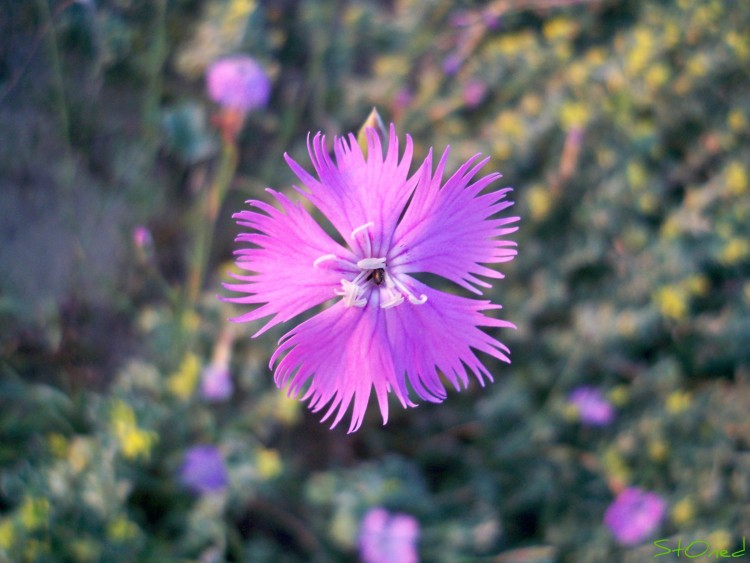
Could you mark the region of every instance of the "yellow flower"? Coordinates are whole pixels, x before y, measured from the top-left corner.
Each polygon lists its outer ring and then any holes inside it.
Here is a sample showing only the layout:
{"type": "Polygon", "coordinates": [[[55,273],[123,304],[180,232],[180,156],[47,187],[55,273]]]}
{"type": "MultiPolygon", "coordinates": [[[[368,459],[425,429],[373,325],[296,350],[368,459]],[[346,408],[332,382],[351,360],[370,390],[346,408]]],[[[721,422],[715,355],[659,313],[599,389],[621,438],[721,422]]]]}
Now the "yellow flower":
{"type": "Polygon", "coordinates": [[[152,447],[156,441],[156,433],[145,431],[137,427],[133,427],[121,434],[120,439],[121,449],[123,454],[127,459],[148,458],[152,447]]]}
{"type": "Polygon", "coordinates": [[[666,286],[659,289],[655,295],[655,300],[660,311],[663,316],[676,320],[680,320],[686,316],[688,312],[688,305],[686,296],[681,288],[674,286],[666,286]]]}
{"type": "Polygon", "coordinates": [[[647,29],[637,29],[634,34],[634,44],[627,55],[625,67],[627,73],[631,76],[637,75],[643,71],[655,51],[654,37],[651,31],[647,29]]]}
{"type": "Polygon", "coordinates": [[[592,65],[600,65],[605,63],[607,59],[607,55],[605,50],[597,47],[588,50],[585,56],[586,61],[592,65]]]}
{"type": "Polygon", "coordinates": [[[691,402],[691,397],[689,393],[685,391],[681,391],[677,390],[670,394],[667,398],[665,407],[668,413],[675,415],[686,411],[690,408],[691,402]]]}
{"type": "Polygon", "coordinates": [[[278,451],[273,449],[259,448],[256,454],[256,461],[258,473],[262,479],[267,480],[277,476],[281,473],[283,465],[280,457],[278,451]]]}
{"type": "Polygon", "coordinates": [[[657,63],[657,64],[650,66],[646,73],[645,78],[646,85],[652,90],[657,90],[667,82],[670,75],[669,68],[664,63],[657,63]]]}
{"type": "Polygon", "coordinates": [[[680,28],[678,24],[672,21],[668,21],[664,23],[664,27],[662,33],[662,40],[667,48],[675,47],[679,42],[680,38],[680,28]]]}
{"type": "Polygon", "coordinates": [[[512,145],[508,141],[504,139],[500,139],[493,143],[492,149],[494,157],[499,160],[506,160],[510,158],[512,154],[513,150],[512,145]]]}
{"type": "Polygon", "coordinates": [[[559,17],[546,21],[543,27],[543,34],[548,41],[552,41],[570,38],[577,30],[578,26],[576,22],[566,18],[559,17]]]}
{"type": "Polygon", "coordinates": [[[701,275],[695,275],[691,276],[685,280],[684,285],[691,294],[701,296],[706,295],[709,289],[709,281],[705,276],[701,275]]]}
{"type": "Polygon", "coordinates": [[[30,531],[46,527],[49,519],[50,507],[49,501],[45,498],[26,497],[23,502],[20,508],[20,520],[23,526],[30,531]]]}
{"type": "Polygon", "coordinates": [[[747,239],[736,237],[729,240],[721,251],[719,258],[721,262],[727,265],[734,265],[750,256],[750,244],[747,239]]]}
{"type": "Polygon", "coordinates": [[[569,83],[575,86],[582,86],[589,80],[589,67],[584,63],[579,61],[570,64],[567,72],[569,83]]]}
{"type": "Polygon", "coordinates": [[[648,448],[649,457],[653,460],[657,462],[661,462],[665,460],[667,456],[668,452],[668,445],[664,440],[658,439],[650,442],[648,448]]]}
{"type": "Polygon", "coordinates": [[[653,213],[657,209],[658,201],[653,193],[642,193],[638,199],[637,203],[640,210],[645,213],[653,213]]]}
{"type": "Polygon", "coordinates": [[[743,194],[747,191],[749,183],[746,169],[742,163],[738,161],[733,161],[728,166],[726,170],[726,186],[730,194],[734,196],[738,196],[743,194]]]}
{"type": "Polygon", "coordinates": [[[183,313],[180,320],[183,328],[190,332],[195,332],[199,328],[201,320],[200,316],[196,312],[189,310],[183,313]]]}
{"type": "Polygon", "coordinates": [[[612,402],[612,404],[618,407],[624,406],[629,400],[630,396],[630,392],[627,386],[623,385],[617,385],[609,391],[607,395],[608,399],[612,402]]]}
{"type": "Polygon", "coordinates": [[[551,197],[549,191],[546,187],[539,185],[534,185],[527,192],[527,196],[532,219],[536,221],[542,220],[547,217],[551,209],[552,205],[551,197]]]}
{"type": "Polygon", "coordinates": [[[750,41],[745,34],[741,34],[735,31],[730,31],[725,36],[725,40],[728,46],[733,49],[738,58],[743,61],[750,56],[750,41]]]}
{"type": "Polygon", "coordinates": [[[747,120],[745,115],[742,110],[738,109],[732,109],[729,114],[727,120],[728,125],[731,130],[736,133],[743,131],[747,128],[747,120]]]}
{"type": "Polygon", "coordinates": [[[648,176],[645,168],[640,162],[629,162],[627,166],[626,173],[629,185],[636,191],[640,190],[646,186],[648,176]]]}
{"type": "Polygon", "coordinates": [[[118,515],[117,517],[109,522],[107,526],[107,534],[109,538],[115,542],[123,542],[136,537],[138,530],[138,526],[123,515],[118,515]]]}
{"type": "Polygon", "coordinates": [[[300,418],[300,402],[287,396],[285,393],[277,393],[277,405],[273,412],[276,419],[287,425],[292,425],[300,418]]]}
{"type": "Polygon", "coordinates": [[[0,549],[9,550],[12,548],[15,540],[15,528],[13,522],[9,517],[4,519],[0,520],[0,549]]]}
{"type": "Polygon", "coordinates": [[[679,235],[683,230],[683,229],[678,218],[674,216],[669,216],[666,221],[662,224],[661,231],[661,235],[666,239],[673,239],[679,235]]]}
{"type": "Polygon", "coordinates": [[[67,460],[74,472],[79,473],[88,466],[92,456],[92,450],[90,442],[87,438],[81,437],[76,437],[72,441],[68,450],[67,460]]]}
{"type": "Polygon", "coordinates": [[[114,405],[110,416],[114,433],[118,441],[122,453],[125,458],[132,460],[138,458],[148,458],[152,447],[156,443],[158,436],[153,432],[144,430],[138,427],[136,421],[135,414],[131,407],[123,401],[117,400],[114,405]]]}
{"type": "Polygon", "coordinates": [[[408,59],[402,55],[384,55],[376,59],[374,66],[375,74],[381,76],[387,75],[388,76],[399,77],[406,76],[411,70],[408,59]]]}
{"type": "Polygon", "coordinates": [[[585,125],[589,118],[589,113],[587,108],[583,103],[577,102],[567,102],[562,105],[560,112],[560,121],[563,129],[567,131],[575,127],[580,127],[585,125]]]}
{"type": "Polygon", "coordinates": [[[706,540],[710,544],[711,548],[719,551],[728,550],[732,546],[733,538],[732,534],[726,530],[720,529],[709,534],[706,540]]]}
{"type": "Polygon", "coordinates": [[[541,97],[536,94],[530,93],[526,93],[521,100],[521,109],[527,114],[533,116],[538,116],[542,108],[542,101],[541,97]]]}
{"type": "Polygon", "coordinates": [[[687,63],[686,67],[688,74],[695,77],[699,77],[705,75],[708,69],[708,64],[705,57],[704,53],[698,53],[690,58],[687,63]]]}
{"type": "Polygon", "coordinates": [[[512,111],[506,110],[500,113],[495,120],[494,125],[501,135],[507,136],[516,139],[520,138],[524,132],[524,126],[523,121],[518,114],[512,111]]]}
{"type": "Polygon", "coordinates": [[[689,496],[682,499],[675,504],[671,512],[671,520],[678,526],[686,524],[692,521],[695,515],[695,506],[693,500],[689,496]]]}
{"type": "Polygon", "coordinates": [[[183,400],[187,400],[194,392],[198,382],[200,374],[200,361],[197,355],[192,353],[188,353],[183,360],[178,370],[171,375],[167,382],[167,386],[170,392],[177,397],[183,400]]]}

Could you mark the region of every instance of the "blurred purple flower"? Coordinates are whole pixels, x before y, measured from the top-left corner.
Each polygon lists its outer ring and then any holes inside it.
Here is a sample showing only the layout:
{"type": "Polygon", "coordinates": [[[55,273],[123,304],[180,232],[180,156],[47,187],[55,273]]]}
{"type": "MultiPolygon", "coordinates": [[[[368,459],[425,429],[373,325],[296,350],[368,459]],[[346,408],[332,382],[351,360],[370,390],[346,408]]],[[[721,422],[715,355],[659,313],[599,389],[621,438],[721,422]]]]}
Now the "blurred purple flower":
{"type": "Polygon", "coordinates": [[[269,98],[271,86],[268,76],[261,66],[251,57],[244,55],[237,55],[219,59],[212,63],[207,70],[206,74],[207,88],[209,96],[213,101],[225,108],[245,113],[253,109],[263,107],[267,104],[269,98]]]}
{"type": "Polygon", "coordinates": [[[614,410],[612,406],[599,389],[593,387],[585,386],[573,390],[569,396],[569,402],[575,406],[578,410],[579,416],[582,423],[595,426],[604,426],[610,424],[614,418],[614,410]]]}
{"type": "Polygon", "coordinates": [[[417,544],[419,535],[419,523],[414,517],[404,514],[390,514],[382,508],[373,508],[366,514],[361,523],[359,538],[359,545],[360,555],[363,563],[414,563],[418,562],[417,544]]]}
{"type": "Polygon", "coordinates": [[[461,56],[457,53],[453,53],[444,59],[442,65],[442,69],[444,73],[448,75],[452,75],[456,74],[461,67],[463,61],[461,56]]]}
{"type": "Polygon", "coordinates": [[[230,372],[228,366],[221,363],[211,362],[202,370],[200,388],[202,397],[210,401],[222,401],[230,398],[233,392],[234,388],[230,372]]]}
{"type": "Polygon", "coordinates": [[[628,546],[637,544],[647,538],[655,532],[659,526],[666,509],[666,501],[657,494],[635,487],[628,487],[621,492],[605,512],[604,522],[620,544],[628,546]]]}
{"type": "Polygon", "coordinates": [[[205,494],[222,490],[228,485],[228,475],[221,452],[217,447],[210,445],[199,445],[191,448],[185,452],[183,463],[180,469],[180,481],[193,492],[205,494]]]}
{"type": "Polygon", "coordinates": [[[469,108],[473,108],[480,104],[486,95],[487,87],[483,81],[479,79],[472,79],[464,86],[462,94],[464,102],[469,108]]]}
{"type": "Polygon", "coordinates": [[[349,433],[360,427],[373,387],[385,423],[388,415],[388,392],[393,392],[404,407],[415,406],[409,396],[409,386],[425,401],[440,402],[447,396],[443,376],[458,390],[468,385],[467,367],[482,384],[493,377],[476,356],[475,349],[509,363],[509,349],[480,327],[514,327],[512,323],[487,316],[482,312],[501,308],[487,300],[475,300],[435,290],[413,277],[414,272],[439,275],[481,296],[478,286],[488,288],[492,286],[474,275],[500,279],[503,275],[482,265],[511,261],[516,254],[515,242],[502,238],[516,230],[517,217],[496,217],[513,203],[506,200],[510,187],[480,195],[483,189],[501,176],[496,173],[473,180],[486,161],[475,155],[443,184],[443,174],[449,154],[446,148],[433,175],[431,150],[422,166],[409,178],[413,144],[409,136],[401,162],[395,128],[391,125],[386,158],[376,131],[368,129],[366,159],[354,136],[334,139],[335,163],[326,150],[325,137],[317,134],[308,148],[318,178],[314,177],[287,155],[285,160],[310,191],[295,188],[324,214],[342,237],[346,247],[332,238],[318,225],[303,205],[269,188],[282,210],[261,201],[249,201],[253,208],[234,215],[239,225],[252,230],[236,238],[248,246],[236,251],[237,266],[252,273],[232,276],[241,282],[224,284],[227,289],[247,294],[227,301],[261,306],[233,320],[243,323],[274,315],[256,335],[340,295],[340,300],[284,335],[271,361],[278,387],[289,386],[289,395],[302,393],[316,412],[329,405],[323,421],[337,411],[332,426],[337,425],[353,402],[353,412],[349,433]]]}
{"type": "Polygon", "coordinates": [[[142,250],[147,248],[151,246],[153,242],[152,236],[150,231],[146,226],[138,225],[133,228],[132,235],[133,243],[135,247],[142,250]]]}

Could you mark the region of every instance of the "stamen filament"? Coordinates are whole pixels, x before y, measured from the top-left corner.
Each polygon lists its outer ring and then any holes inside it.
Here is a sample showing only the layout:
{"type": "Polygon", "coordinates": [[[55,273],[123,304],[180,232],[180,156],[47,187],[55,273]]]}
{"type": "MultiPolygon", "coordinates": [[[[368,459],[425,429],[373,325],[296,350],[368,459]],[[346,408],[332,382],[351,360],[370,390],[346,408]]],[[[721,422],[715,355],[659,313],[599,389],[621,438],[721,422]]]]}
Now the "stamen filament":
{"type": "MultiPolygon", "coordinates": [[[[359,233],[374,226],[374,222],[369,222],[354,229],[350,235],[351,239],[354,240],[359,233]]],[[[365,255],[369,257],[372,253],[372,247],[370,237],[366,236],[364,240],[365,246],[365,255]]]]}
{"type": "Polygon", "coordinates": [[[418,298],[400,281],[396,278],[392,276],[389,276],[391,279],[394,286],[401,292],[407,296],[410,302],[415,305],[421,305],[425,303],[428,299],[427,295],[423,294],[418,298]]]}
{"type": "Polygon", "coordinates": [[[358,261],[356,266],[361,269],[365,269],[369,270],[380,269],[385,268],[385,257],[380,258],[366,258],[358,261]]]}
{"type": "Polygon", "coordinates": [[[374,226],[374,222],[369,222],[365,224],[358,227],[353,230],[350,236],[352,240],[354,240],[358,234],[360,232],[373,226],[374,226]]]}
{"type": "Polygon", "coordinates": [[[326,261],[335,259],[338,257],[334,254],[328,254],[318,257],[313,263],[313,267],[317,267],[320,263],[326,261]]]}

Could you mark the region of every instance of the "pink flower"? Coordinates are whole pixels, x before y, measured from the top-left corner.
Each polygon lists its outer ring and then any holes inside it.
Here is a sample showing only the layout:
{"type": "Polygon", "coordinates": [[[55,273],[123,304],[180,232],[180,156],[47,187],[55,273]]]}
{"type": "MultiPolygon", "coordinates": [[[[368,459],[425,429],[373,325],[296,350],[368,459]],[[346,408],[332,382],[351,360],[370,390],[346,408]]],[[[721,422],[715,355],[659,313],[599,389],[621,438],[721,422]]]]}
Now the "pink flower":
{"type": "Polygon", "coordinates": [[[414,517],[403,514],[390,514],[382,508],[374,508],[369,511],[362,520],[359,537],[360,555],[363,563],[417,563],[419,559],[416,546],[419,535],[419,523],[414,517]]]}
{"type": "Polygon", "coordinates": [[[482,80],[476,79],[472,79],[464,86],[462,94],[464,102],[469,108],[473,108],[479,105],[483,100],[487,92],[487,86],[482,80]]]}
{"type": "Polygon", "coordinates": [[[212,100],[223,107],[245,113],[253,109],[263,107],[267,104],[270,93],[271,85],[267,75],[263,69],[253,58],[243,55],[237,55],[216,60],[209,67],[206,73],[207,88],[209,96],[212,100]]]}
{"type": "Polygon", "coordinates": [[[583,386],[572,391],[569,397],[569,401],[578,409],[579,417],[582,423],[594,426],[605,426],[611,423],[614,418],[614,409],[610,403],[598,388],[583,386]]]}
{"type": "Polygon", "coordinates": [[[666,508],[666,501],[656,494],[634,487],[630,487],[623,490],[605,512],[604,522],[621,545],[634,545],[639,543],[650,536],[658,529],[666,508]]]}
{"type": "Polygon", "coordinates": [[[409,386],[421,399],[440,403],[447,395],[441,378],[448,380],[457,390],[468,385],[467,368],[482,384],[493,377],[475,354],[476,349],[509,364],[509,349],[480,327],[513,327],[512,323],[487,316],[482,312],[501,308],[487,300],[474,300],[434,289],[412,276],[417,273],[437,274],[481,296],[478,286],[488,288],[492,285],[475,277],[502,278],[502,274],[482,265],[506,262],[516,256],[515,243],[502,237],[515,231],[518,217],[497,217],[513,203],[505,199],[511,188],[480,193],[501,175],[495,173],[473,180],[486,161],[474,156],[444,183],[443,174],[448,156],[447,148],[433,173],[431,151],[420,168],[409,178],[413,141],[408,136],[402,160],[393,125],[385,158],[376,131],[368,130],[366,159],[353,134],[334,141],[335,163],[327,152],[324,136],[317,134],[308,148],[317,177],[311,175],[287,155],[285,160],[310,191],[295,189],[321,211],[337,230],[342,240],[330,238],[301,203],[268,188],[281,209],[260,201],[248,201],[252,209],[235,214],[238,224],[251,230],[238,236],[237,266],[252,273],[234,276],[240,283],[225,284],[228,289],[246,294],[227,300],[260,306],[233,320],[243,322],[273,316],[255,336],[312,308],[336,299],[325,309],[285,334],[271,360],[277,385],[294,395],[302,394],[316,412],[328,406],[324,421],[335,413],[334,427],[353,403],[350,433],[360,427],[373,388],[385,423],[388,415],[388,395],[391,391],[404,407],[415,406],[409,395],[409,386]]]}

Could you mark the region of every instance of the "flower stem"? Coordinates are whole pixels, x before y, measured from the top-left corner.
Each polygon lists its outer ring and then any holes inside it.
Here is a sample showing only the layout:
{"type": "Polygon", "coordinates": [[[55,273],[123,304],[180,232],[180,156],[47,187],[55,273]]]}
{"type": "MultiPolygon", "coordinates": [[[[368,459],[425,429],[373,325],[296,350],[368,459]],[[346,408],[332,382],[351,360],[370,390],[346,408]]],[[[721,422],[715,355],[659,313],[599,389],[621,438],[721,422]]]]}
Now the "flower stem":
{"type": "Polygon", "coordinates": [[[200,291],[204,281],[206,267],[208,262],[217,217],[227,193],[237,166],[237,147],[233,142],[225,141],[222,146],[219,167],[215,177],[204,196],[198,203],[198,211],[195,215],[195,231],[197,235],[191,258],[187,289],[187,308],[193,308],[197,302],[200,291]]]}

